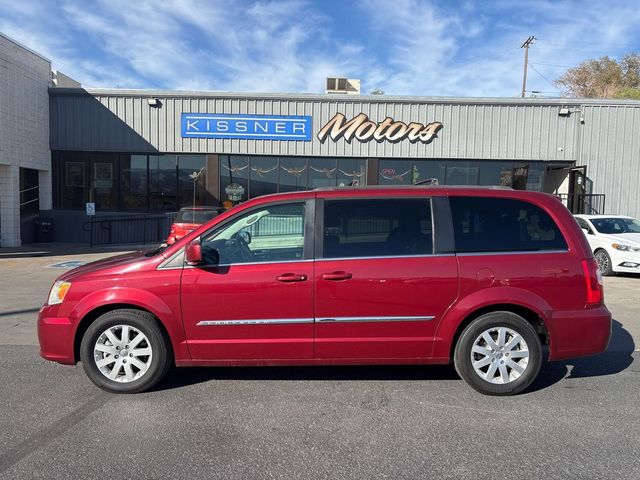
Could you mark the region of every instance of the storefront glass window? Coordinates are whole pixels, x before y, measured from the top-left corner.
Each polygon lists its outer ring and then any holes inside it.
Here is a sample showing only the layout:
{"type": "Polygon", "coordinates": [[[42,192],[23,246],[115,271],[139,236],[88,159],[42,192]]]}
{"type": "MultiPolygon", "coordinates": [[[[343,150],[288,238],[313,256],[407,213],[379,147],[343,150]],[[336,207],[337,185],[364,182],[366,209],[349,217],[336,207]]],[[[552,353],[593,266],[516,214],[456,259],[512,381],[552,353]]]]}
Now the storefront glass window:
{"type": "Polygon", "coordinates": [[[60,177],[61,182],[60,187],[60,204],[62,208],[77,209],[84,208],[89,196],[89,182],[87,170],[87,164],[82,157],[82,154],[73,152],[63,152],[60,156],[60,161],[61,173],[60,177]]]}
{"type": "Polygon", "coordinates": [[[303,157],[280,157],[280,192],[297,191],[306,190],[308,183],[308,168],[307,159],[303,157]]]}
{"type": "Polygon", "coordinates": [[[312,188],[329,187],[336,186],[338,173],[337,168],[337,159],[333,158],[309,158],[309,188],[314,189],[312,188]]]}
{"type": "Polygon", "coordinates": [[[220,158],[220,203],[229,198],[225,190],[228,186],[233,184],[241,186],[243,190],[240,201],[244,201],[248,199],[249,174],[250,168],[249,161],[249,157],[245,156],[223,155],[220,158]]]}
{"type": "Polygon", "coordinates": [[[337,186],[366,185],[366,161],[362,159],[356,159],[340,158],[338,161],[338,171],[337,186]]]}
{"type": "Polygon", "coordinates": [[[178,159],[178,178],[179,206],[184,207],[193,206],[194,202],[194,185],[195,187],[195,205],[206,205],[206,189],[207,177],[205,156],[180,156],[178,159]],[[192,175],[196,175],[195,185],[192,175]]]}
{"type": "Polygon", "coordinates": [[[412,185],[415,172],[414,173],[413,162],[410,160],[380,160],[379,165],[379,185],[412,185]]]}
{"type": "Polygon", "coordinates": [[[121,178],[121,208],[125,210],[148,210],[147,173],[147,155],[121,155],[120,160],[121,170],[120,174],[121,178]]]}
{"type": "Polygon", "coordinates": [[[178,210],[177,179],[177,160],[176,156],[170,155],[154,155],[149,157],[149,195],[150,209],[153,211],[173,211],[178,210]]]}
{"type": "Polygon", "coordinates": [[[250,159],[250,168],[249,175],[250,179],[249,192],[250,197],[254,197],[269,194],[276,193],[278,188],[279,163],[277,157],[255,157],[250,159]]]}
{"type": "Polygon", "coordinates": [[[435,160],[420,160],[414,162],[413,183],[422,182],[428,180],[435,179],[439,185],[445,184],[445,164],[443,161],[435,160]]]}
{"type": "Polygon", "coordinates": [[[117,174],[119,173],[118,156],[111,154],[89,154],[91,173],[91,186],[90,201],[94,202],[97,210],[101,211],[114,210],[118,210],[118,191],[117,174]]]}
{"type": "Polygon", "coordinates": [[[471,161],[454,161],[446,163],[446,178],[445,180],[447,185],[477,185],[478,183],[479,163],[471,161]]]}
{"type": "Polygon", "coordinates": [[[503,186],[510,187],[512,183],[512,170],[513,164],[509,161],[485,161],[480,162],[479,185],[488,186],[503,186]]]}

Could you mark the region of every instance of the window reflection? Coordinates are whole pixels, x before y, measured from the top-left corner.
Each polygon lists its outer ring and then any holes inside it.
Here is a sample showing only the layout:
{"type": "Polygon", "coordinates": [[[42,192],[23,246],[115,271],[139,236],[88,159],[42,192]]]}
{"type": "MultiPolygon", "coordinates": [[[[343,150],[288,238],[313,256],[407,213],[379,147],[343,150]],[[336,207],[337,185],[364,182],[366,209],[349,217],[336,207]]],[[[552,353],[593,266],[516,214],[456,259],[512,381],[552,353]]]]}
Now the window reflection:
{"type": "Polygon", "coordinates": [[[466,161],[462,161],[458,162],[448,162],[446,165],[446,184],[451,185],[478,185],[478,175],[479,169],[478,162],[466,161]]]}
{"type": "Polygon", "coordinates": [[[401,185],[399,184],[409,185],[413,184],[413,178],[414,174],[413,169],[413,162],[410,160],[401,161],[387,160],[381,160],[379,163],[379,183],[382,185],[401,185]]]}
{"type": "Polygon", "coordinates": [[[277,157],[256,157],[251,159],[250,164],[250,182],[249,189],[251,198],[252,197],[275,193],[277,192],[278,178],[278,161],[277,157]]]}
{"type": "Polygon", "coordinates": [[[280,191],[284,192],[306,190],[308,183],[308,168],[307,159],[302,157],[280,157],[280,191]]]}
{"type": "Polygon", "coordinates": [[[148,207],[147,174],[147,155],[123,155],[120,160],[121,168],[121,205],[124,210],[146,210],[148,207]]]}
{"type": "Polygon", "coordinates": [[[490,186],[505,186],[510,187],[512,183],[512,162],[508,161],[484,161],[480,163],[479,185],[490,186]]]}
{"type": "Polygon", "coordinates": [[[364,159],[353,159],[343,158],[338,160],[338,171],[337,186],[366,185],[366,164],[364,159]]]}
{"type": "Polygon", "coordinates": [[[309,188],[329,187],[336,186],[338,172],[337,171],[337,159],[333,158],[309,158],[309,188]]]}

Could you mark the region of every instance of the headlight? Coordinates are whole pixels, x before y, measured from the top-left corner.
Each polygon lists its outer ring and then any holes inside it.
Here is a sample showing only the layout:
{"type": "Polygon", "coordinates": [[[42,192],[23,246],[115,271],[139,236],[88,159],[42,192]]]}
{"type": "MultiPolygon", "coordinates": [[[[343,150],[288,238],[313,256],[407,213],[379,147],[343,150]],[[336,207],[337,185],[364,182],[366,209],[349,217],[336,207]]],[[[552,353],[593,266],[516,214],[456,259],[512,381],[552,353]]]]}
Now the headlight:
{"type": "Polygon", "coordinates": [[[613,249],[614,248],[621,251],[634,252],[640,252],[640,248],[627,245],[619,244],[616,243],[612,244],[613,249]]]}
{"type": "Polygon", "coordinates": [[[54,305],[62,303],[71,285],[71,283],[63,281],[56,281],[51,289],[47,303],[49,305],[54,305]]]}
{"type": "Polygon", "coordinates": [[[615,243],[611,245],[613,246],[612,247],[617,250],[631,252],[640,252],[640,248],[634,247],[627,245],[620,244],[615,243]]]}

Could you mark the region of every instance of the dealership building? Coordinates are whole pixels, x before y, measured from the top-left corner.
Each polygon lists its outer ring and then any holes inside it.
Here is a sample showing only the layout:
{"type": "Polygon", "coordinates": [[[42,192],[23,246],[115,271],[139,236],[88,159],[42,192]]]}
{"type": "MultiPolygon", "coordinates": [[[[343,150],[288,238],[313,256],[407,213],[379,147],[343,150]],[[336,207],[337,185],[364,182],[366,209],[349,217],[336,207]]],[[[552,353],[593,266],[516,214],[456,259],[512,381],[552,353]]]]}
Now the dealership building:
{"type": "Polygon", "coordinates": [[[264,194],[335,186],[436,184],[445,185],[493,185],[558,194],[573,212],[640,215],[640,101],[551,98],[466,98],[371,96],[344,93],[318,94],[253,94],[102,89],[86,89],[59,72],[52,73],[49,60],[0,34],[0,245],[10,247],[34,241],[37,218],[53,219],[51,241],[88,242],[87,222],[110,218],[159,215],[193,205],[219,205],[228,200],[241,201],[264,194]]]}

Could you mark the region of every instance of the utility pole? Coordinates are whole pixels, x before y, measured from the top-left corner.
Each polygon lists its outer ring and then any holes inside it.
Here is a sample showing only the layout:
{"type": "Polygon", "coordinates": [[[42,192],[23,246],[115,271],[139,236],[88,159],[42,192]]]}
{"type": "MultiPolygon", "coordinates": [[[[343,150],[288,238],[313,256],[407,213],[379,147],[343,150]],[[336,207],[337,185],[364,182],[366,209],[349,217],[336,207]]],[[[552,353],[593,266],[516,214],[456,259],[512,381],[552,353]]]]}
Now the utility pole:
{"type": "Polygon", "coordinates": [[[529,47],[533,42],[536,38],[533,36],[529,36],[527,40],[521,45],[521,48],[524,48],[525,52],[524,57],[524,62],[523,83],[521,97],[524,98],[526,93],[527,69],[528,71],[528,53],[529,47]]]}

